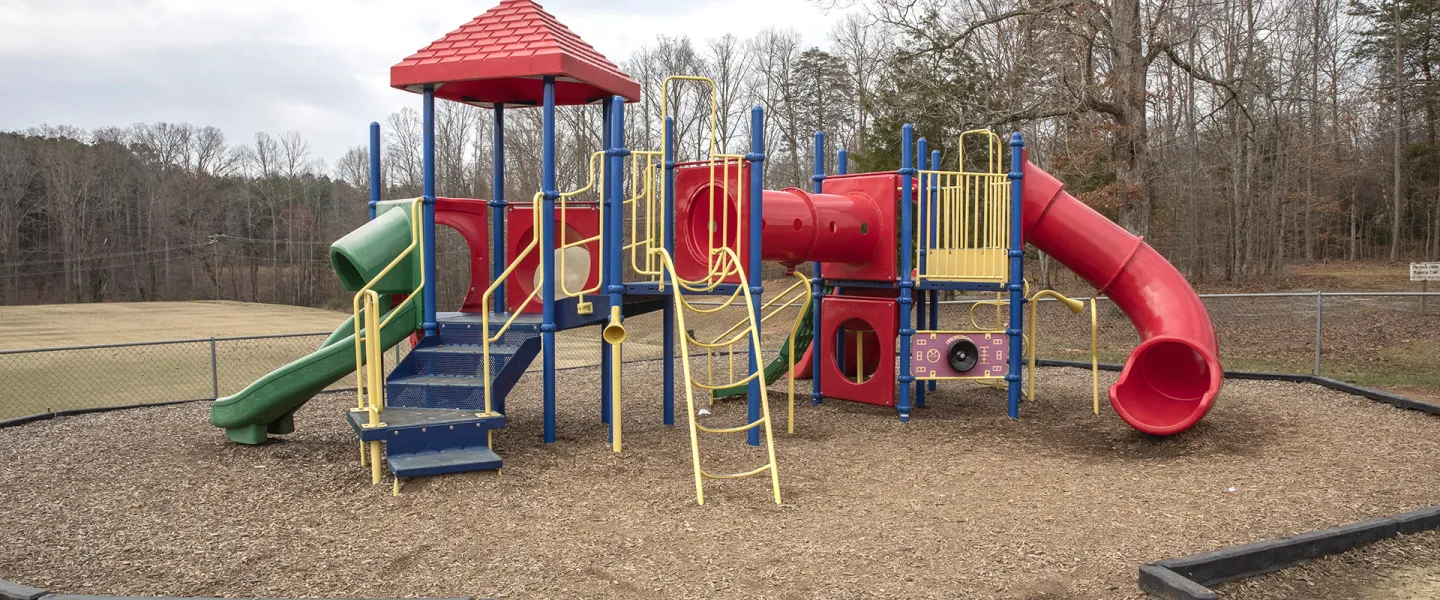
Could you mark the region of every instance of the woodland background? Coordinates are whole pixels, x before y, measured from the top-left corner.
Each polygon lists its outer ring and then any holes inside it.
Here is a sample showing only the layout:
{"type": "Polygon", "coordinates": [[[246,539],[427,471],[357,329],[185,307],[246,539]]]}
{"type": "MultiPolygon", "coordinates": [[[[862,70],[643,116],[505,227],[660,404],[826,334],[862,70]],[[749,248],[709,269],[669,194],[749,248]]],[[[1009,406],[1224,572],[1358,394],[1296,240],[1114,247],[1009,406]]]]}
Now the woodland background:
{"type": "MultiPolygon", "coordinates": [[[[1440,255],[1440,150],[1436,137],[1440,4],[1432,0],[1208,0],[866,0],[831,31],[824,47],[807,47],[795,30],[772,29],[748,38],[725,35],[707,39],[661,37],[619,62],[647,91],[627,112],[627,147],[657,149],[660,137],[659,83],[669,74],[702,74],[717,81],[719,145],[732,152],[746,151],[750,106],[766,108],[767,188],[809,185],[812,132],[823,129],[831,140],[826,161],[833,173],[835,148],[849,149],[852,172],[898,168],[900,124],[912,122],[954,169],[959,132],[974,128],[1024,132],[1032,159],[1061,178],[1081,199],[1150,241],[1194,281],[1260,285],[1283,277],[1287,265],[1320,261],[1437,259],[1440,255]]],[[[339,157],[316,157],[299,133],[258,134],[252,140],[230,140],[217,128],[179,122],[87,130],[53,124],[0,135],[0,304],[217,299],[319,306],[349,304],[328,267],[328,244],[366,220],[368,149],[358,146],[339,157]]],[[[486,110],[443,102],[437,104],[438,192],[446,196],[491,198],[491,114],[486,110]]],[[[383,117],[386,198],[418,196],[421,181],[419,113],[409,109],[383,117]]],[[[539,188],[539,110],[506,111],[507,199],[527,199],[539,188]]],[[[559,188],[581,187],[601,137],[598,106],[559,110],[559,188]]],[[[687,85],[673,87],[683,159],[708,149],[709,92],[687,85]]],[[[439,240],[442,269],[464,269],[464,244],[448,233],[439,240]]],[[[1048,261],[1038,261],[1044,281],[1053,276],[1048,261]]]]}

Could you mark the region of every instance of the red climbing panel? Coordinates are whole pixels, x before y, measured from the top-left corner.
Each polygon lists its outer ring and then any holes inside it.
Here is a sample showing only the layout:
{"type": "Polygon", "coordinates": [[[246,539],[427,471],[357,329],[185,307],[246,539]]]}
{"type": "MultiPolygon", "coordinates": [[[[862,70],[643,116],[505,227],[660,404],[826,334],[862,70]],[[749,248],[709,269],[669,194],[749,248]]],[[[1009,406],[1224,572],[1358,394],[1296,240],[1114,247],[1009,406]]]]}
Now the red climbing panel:
{"type": "Polygon", "coordinates": [[[821,341],[821,363],[824,396],[839,399],[890,407],[895,406],[897,377],[895,358],[898,329],[898,303],[894,300],[840,296],[827,296],[822,299],[822,314],[818,337],[821,341]],[[842,326],[848,331],[845,347],[844,372],[837,356],[837,333],[842,326]],[[860,361],[856,360],[856,333],[858,329],[862,346],[860,361]],[[856,383],[856,362],[864,362],[861,383],[856,383]]]}

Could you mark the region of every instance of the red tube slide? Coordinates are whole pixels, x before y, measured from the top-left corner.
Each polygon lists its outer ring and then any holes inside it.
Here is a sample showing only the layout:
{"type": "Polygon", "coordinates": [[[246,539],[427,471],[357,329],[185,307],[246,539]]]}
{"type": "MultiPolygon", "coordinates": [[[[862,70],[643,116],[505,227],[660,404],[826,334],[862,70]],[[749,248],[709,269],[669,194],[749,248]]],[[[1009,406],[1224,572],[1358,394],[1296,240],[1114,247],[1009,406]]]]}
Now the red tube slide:
{"type": "Polygon", "coordinates": [[[1224,379],[1218,356],[1218,341],[1207,310],[1184,276],[1152,247],[1063,191],[1063,183],[1027,161],[1023,173],[1023,238],[1071,269],[1116,303],[1134,324],[1142,340],[1129,356],[1117,382],[1108,390],[1111,403],[1118,414],[1134,428],[1153,435],[1173,435],[1189,429],[1209,411],[1224,379]]]}

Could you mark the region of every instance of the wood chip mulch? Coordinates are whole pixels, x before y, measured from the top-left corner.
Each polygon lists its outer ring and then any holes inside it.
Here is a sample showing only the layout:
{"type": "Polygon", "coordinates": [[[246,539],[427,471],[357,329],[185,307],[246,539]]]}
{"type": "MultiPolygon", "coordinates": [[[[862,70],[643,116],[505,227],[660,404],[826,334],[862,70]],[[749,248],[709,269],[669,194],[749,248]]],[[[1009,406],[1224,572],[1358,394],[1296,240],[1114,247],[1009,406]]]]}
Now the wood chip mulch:
{"type": "MultiPolygon", "coordinates": [[[[773,505],[764,478],[708,483],[706,506],[695,505],[682,393],[675,428],[661,425],[659,362],[626,365],[625,453],[611,453],[598,417],[598,374],[591,368],[560,373],[560,443],[542,445],[538,378],[529,374],[509,401],[511,425],[495,435],[505,470],[410,480],[396,499],[387,485],[371,487],[341,412],[355,400],[343,394],[318,397],[297,414],[297,433],[259,447],[236,446],[208,424],[206,403],[61,418],[0,431],[0,578],[73,593],[245,597],[497,596],[515,598],[1142,598],[1135,583],[1138,564],[1440,504],[1433,460],[1440,455],[1440,419],[1305,384],[1229,381],[1216,407],[1199,426],[1177,437],[1153,438],[1130,429],[1103,402],[1100,416],[1091,415],[1089,373],[1072,369],[1042,369],[1038,399],[1024,404],[1020,421],[1005,419],[1003,392],[975,385],[948,383],[905,425],[888,409],[836,401],[812,408],[803,382],[795,436],[784,435],[784,387],[772,389],[784,506],[773,505]]],[[[740,471],[759,465],[764,456],[735,436],[701,438],[707,470],[740,471]]],[[[721,426],[743,422],[743,401],[718,402],[706,422],[721,426]]]]}

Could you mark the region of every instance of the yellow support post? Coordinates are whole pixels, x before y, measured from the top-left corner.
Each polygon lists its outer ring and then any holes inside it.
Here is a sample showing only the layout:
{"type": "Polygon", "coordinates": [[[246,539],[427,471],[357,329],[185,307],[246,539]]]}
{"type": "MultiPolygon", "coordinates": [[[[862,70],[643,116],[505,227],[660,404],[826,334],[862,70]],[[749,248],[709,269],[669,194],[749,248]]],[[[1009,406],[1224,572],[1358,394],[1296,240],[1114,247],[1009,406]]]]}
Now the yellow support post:
{"type": "Polygon", "coordinates": [[[613,434],[612,439],[612,450],[617,453],[621,453],[623,446],[622,441],[623,419],[621,384],[621,347],[628,336],[622,322],[621,307],[612,305],[609,324],[603,330],[602,337],[609,347],[611,354],[611,394],[612,410],[611,421],[613,434]]]}
{"type": "Polygon", "coordinates": [[[1099,379],[1098,356],[1098,316],[1096,311],[1097,305],[1096,299],[1093,295],[1089,300],[1091,314],[1092,338],[1092,393],[1093,413],[1099,416],[1099,379]]]}

